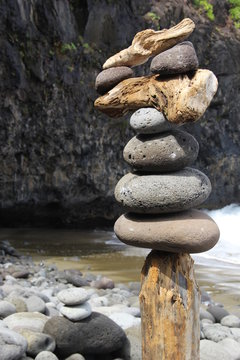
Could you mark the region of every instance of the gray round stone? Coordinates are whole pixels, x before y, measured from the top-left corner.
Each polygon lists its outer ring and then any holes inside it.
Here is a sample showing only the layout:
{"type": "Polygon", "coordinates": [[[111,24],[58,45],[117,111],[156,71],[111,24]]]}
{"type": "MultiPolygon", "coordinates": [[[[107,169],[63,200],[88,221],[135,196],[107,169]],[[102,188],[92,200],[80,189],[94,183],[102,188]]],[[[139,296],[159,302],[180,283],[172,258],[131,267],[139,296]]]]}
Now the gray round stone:
{"type": "Polygon", "coordinates": [[[226,326],[232,328],[240,328],[240,321],[239,317],[238,317],[234,315],[228,315],[224,317],[221,320],[221,325],[226,326]]]}
{"type": "Polygon", "coordinates": [[[95,84],[95,88],[98,93],[102,95],[106,93],[122,81],[133,76],[133,70],[130,68],[125,66],[122,66],[118,67],[114,67],[104,70],[98,74],[95,84]]]}
{"type": "Polygon", "coordinates": [[[83,288],[69,288],[61,291],[57,294],[58,299],[63,303],[70,306],[83,304],[85,302],[89,299],[89,295],[88,291],[83,288]]]}
{"type": "Polygon", "coordinates": [[[11,303],[7,301],[3,300],[4,301],[0,301],[0,319],[2,319],[12,314],[16,313],[16,307],[11,303]]]}
{"type": "Polygon", "coordinates": [[[234,336],[231,331],[228,327],[222,326],[219,324],[202,324],[203,326],[202,330],[206,339],[216,342],[218,342],[226,338],[234,338],[234,336]]]}
{"type": "Polygon", "coordinates": [[[0,359],[3,360],[13,360],[21,358],[21,356],[23,356],[27,349],[27,342],[25,338],[19,334],[13,331],[6,328],[0,328],[0,359]]]}
{"type": "Polygon", "coordinates": [[[33,295],[31,296],[25,300],[26,302],[27,307],[29,312],[34,312],[45,313],[46,305],[45,307],[45,302],[39,297],[35,295],[33,295]]]}
{"type": "Polygon", "coordinates": [[[92,311],[90,304],[87,302],[86,302],[83,304],[70,307],[66,306],[62,306],[60,310],[60,313],[65,317],[72,321],[79,321],[88,317],[91,315],[92,311]]]}
{"type": "Polygon", "coordinates": [[[138,171],[157,172],[161,173],[165,172],[176,171],[192,164],[196,159],[198,155],[199,147],[197,140],[191,135],[186,132],[177,130],[173,130],[162,134],[152,135],[139,135],[132,138],[125,147],[123,152],[123,156],[126,162],[138,171]]]}
{"type": "Polygon", "coordinates": [[[130,212],[155,214],[176,212],[185,210],[196,207],[204,202],[211,192],[211,185],[207,176],[198,170],[190,168],[184,168],[186,169],[168,174],[154,175],[141,175],[129,173],[122,178],[117,184],[115,190],[115,199],[121,204],[130,212]]]}
{"type": "Polygon", "coordinates": [[[229,356],[229,359],[234,360],[239,360],[240,358],[240,343],[235,340],[230,338],[226,338],[222,340],[221,340],[218,344],[224,347],[225,351],[228,352],[229,356]]]}
{"type": "Polygon", "coordinates": [[[27,350],[27,354],[34,357],[38,355],[40,352],[44,351],[48,351],[52,352],[54,351],[56,346],[55,341],[50,335],[37,332],[26,329],[18,330],[18,331],[27,341],[28,345],[27,350]]]}
{"type": "Polygon", "coordinates": [[[161,53],[154,57],[151,63],[150,69],[154,73],[165,75],[185,73],[191,71],[197,70],[199,65],[197,56],[194,48],[191,42],[187,41],[176,45],[173,47],[161,53]]]}
{"type": "Polygon", "coordinates": [[[188,210],[190,211],[180,212],[175,214],[163,215],[143,215],[130,213],[121,216],[115,223],[114,230],[118,238],[123,242],[129,245],[154,249],[162,251],[177,252],[197,253],[207,251],[215,245],[219,238],[219,230],[215,222],[206,214],[197,210],[188,210]]]}
{"type": "Polygon", "coordinates": [[[213,322],[214,323],[215,323],[215,319],[213,315],[207,311],[201,308],[200,309],[200,320],[207,319],[213,322]]]}
{"type": "Polygon", "coordinates": [[[173,128],[173,125],[169,122],[168,122],[163,114],[154,108],[142,108],[140,109],[139,109],[133,113],[130,119],[130,126],[139,134],[152,134],[161,133],[169,130],[173,128]]]}
{"type": "Polygon", "coordinates": [[[85,357],[84,359],[83,355],[76,353],[77,354],[73,354],[66,358],[64,359],[67,360],[85,360],[85,357]]]}
{"type": "Polygon", "coordinates": [[[58,357],[54,354],[51,352],[47,351],[43,351],[39,353],[35,358],[35,360],[58,360],[58,357]]]}
{"type": "Polygon", "coordinates": [[[23,329],[29,329],[33,331],[42,332],[43,328],[45,324],[48,320],[48,317],[40,313],[22,312],[21,314],[20,312],[11,315],[5,318],[3,321],[9,328],[13,330],[23,329]]]}
{"type": "Polygon", "coordinates": [[[214,305],[210,305],[209,307],[208,305],[207,311],[211,314],[213,315],[216,320],[216,322],[220,322],[222,319],[224,317],[230,314],[229,313],[229,312],[222,307],[214,305]]]}
{"type": "Polygon", "coordinates": [[[228,352],[225,351],[224,347],[220,344],[213,342],[215,341],[205,340],[201,340],[200,343],[200,359],[203,360],[230,360],[228,352]]]}

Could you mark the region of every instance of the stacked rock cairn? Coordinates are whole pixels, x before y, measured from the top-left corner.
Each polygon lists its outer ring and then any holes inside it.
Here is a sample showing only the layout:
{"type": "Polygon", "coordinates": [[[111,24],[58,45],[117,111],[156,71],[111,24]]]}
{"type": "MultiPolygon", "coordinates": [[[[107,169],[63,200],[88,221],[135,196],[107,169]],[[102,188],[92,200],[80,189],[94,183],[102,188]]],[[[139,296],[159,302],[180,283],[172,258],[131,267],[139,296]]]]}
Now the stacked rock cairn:
{"type": "Polygon", "coordinates": [[[121,51],[107,60],[103,66],[103,70],[96,79],[96,89],[102,96],[95,101],[96,108],[112,117],[119,117],[130,111],[135,110],[130,120],[130,124],[137,134],[126,145],[123,152],[124,159],[133,169],[118,182],[115,191],[116,200],[128,211],[116,221],[114,230],[120,240],[129,245],[153,249],[146,259],[141,276],[142,284],[140,298],[142,321],[142,360],[172,359],[187,360],[199,360],[200,327],[199,322],[199,291],[194,277],[193,262],[189,254],[207,251],[215,245],[219,238],[219,230],[214,221],[202,211],[192,209],[204,203],[211,191],[211,185],[207,176],[198,170],[190,167],[198,156],[199,146],[197,141],[191,134],[178,129],[179,125],[196,121],[204,114],[217,90],[218,83],[214,74],[208,70],[198,69],[198,60],[192,42],[184,41],[196,27],[191,19],[185,19],[172,28],[156,31],[150,29],[137,33],[130,47],[121,51]],[[151,66],[152,75],[133,78],[132,67],[145,63],[152,56],[151,66]]]}

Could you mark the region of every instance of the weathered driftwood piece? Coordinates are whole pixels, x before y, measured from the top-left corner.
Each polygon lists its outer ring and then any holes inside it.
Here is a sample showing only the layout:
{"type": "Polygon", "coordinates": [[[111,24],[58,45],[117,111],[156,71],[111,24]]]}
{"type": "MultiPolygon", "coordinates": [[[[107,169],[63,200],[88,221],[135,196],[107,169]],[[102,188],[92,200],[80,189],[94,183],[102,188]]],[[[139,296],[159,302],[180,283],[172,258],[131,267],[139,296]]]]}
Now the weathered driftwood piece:
{"type": "Polygon", "coordinates": [[[142,360],[199,360],[200,329],[199,318],[199,312],[200,300],[198,287],[194,279],[193,262],[189,254],[176,254],[153,251],[148,256],[142,270],[142,286],[140,294],[140,299],[142,326],[142,360]]]}
{"type": "Polygon", "coordinates": [[[144,77],[133,78],[127,79],[121,82],[106,94],[95,101],[95,107],[111,117],[120,117],[129,111],[145,107],[154,107],[165,114],[166,118],[171,122],[176,123],[183,123],[196,121],[203,115],[210,103],[217,90],[218,84],[217,78],[211,71],[199,69],[195,73],[193,77],[189,77],[187,74],[161,78],[159,75],[144,77]]]}
{"type": "Polygon", "coordinates": [[[119,66],[136,66],[144,63],[152,56],[154,56],[170,48],[175,45],[179,42],[187,38],[193,31],[195,27],[194,23],[191,19],[187,18],[175,26],[169,29],[159,30],[161,31],[155,31],[151,29],[144,30],[136,34],[131,44],[128,48],[123,50],[109,58],[103,65],[103,69],[119,66]]]}

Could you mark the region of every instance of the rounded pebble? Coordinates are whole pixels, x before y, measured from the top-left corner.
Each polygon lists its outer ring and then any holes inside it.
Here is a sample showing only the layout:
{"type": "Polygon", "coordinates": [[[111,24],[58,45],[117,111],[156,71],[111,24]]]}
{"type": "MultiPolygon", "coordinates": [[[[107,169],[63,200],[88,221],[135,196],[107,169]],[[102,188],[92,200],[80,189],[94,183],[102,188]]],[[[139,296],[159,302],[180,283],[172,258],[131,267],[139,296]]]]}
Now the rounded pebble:
{"type": "Polygon", "coordinates": [[[153,58],[151,63],[150,68],[153,73],[165,75],[185,73],[191,71],[197,70],[199,65],[197,56],[194,48],[192,42],[186,41],[176,45],[169,49],[159,54],[153,58]]]}
{"type": "Polygon", "coordinates": [[[154,108],[142,108],[140,109],[139,109],[133,113],[130,119],[130,126],[139,134],[152,134],[161,133],[169,130],[173,128],[173,125],[169,122],[168,122],[163,114],[154,108]]]}
{"type": "Polygon", "coordinates": [[[198,155],[199,147],[197,140],[191,135],[186,132],[177,130],[173,130],[162,134],[152,135],[139,135],[131,139],[124,148],[123,155],[125,161],[137,171],[161,172],[176,171],[192,164],[196,159],[198,155]]]}
{"type": "Polygon", "coordinates": [[[86,318],[90,316],[92,311],[90,304],[87,301],[86,303],[72,307],[62,306],[60,310],[60,313],[67,318],[72,321],[78,321],[86,318]]]}
{"type": "Polygon", "coordinates": [[[121,216],[115,223],[114,230],[118,238],[123,242],[129,245],[140,247],[149,248],[163,251],[197,253],[206,251],[213,247],[217,242],[219,238],[219,230],[215,222],[206,214],[197,210],[188,210],[190,211],[182,212],[177,214],[145,216],[144,215],[126,214],[121,216]]]}
{"type": "Polygon", "coordinates": [[[95,84],[95,88],[98,93],[102,95],[106,93],[122,81],[133,76],[133,70],[130,68],[125,66],[122,66],[118,67],[114,67],[104,70],[98,74],[95,84]]]}
{"type": "Polygon", "coordinates": [[[16,307],[11,303],[7,301],[3,301],[5,300],[1,301],[0,302],[0,319],[2,319],[12,314],[16,313],[16,307]]]}
{"type": "Polygon", "coordinates": [[[58,357],[54,354],[51,352],[47,351],[43,351],[39,353],[35,358],[35,360],[58,360],[58,357]]]}
{"type": "Polygon", "coordinates": [[[221,319],[221,325],[226,326],[232,328],[240,328],[240,320],[237,316],[233,315],[228,315],[226,316],[221,319]]]}
{"type": "Polygon", "coordinates": [[[66,305],[72,306],[73,305],[79,305],[85,302],[89,299],[89,295],[88,291],[83,288],[69,288],[59,292],[57,295],[57,297],[60,301],[66,305]]]}
{"type": "Polygon", "coordinates": [[[211,191],[211,185],[207,176],[198,170],[190,168],[186,168],[180,171],[168,174],[150,175],[141,175],[129,173],[119,180],[115,189],[115,199],[121,204],[130,212],[154,214],[177,212],[189,209],[197,206],[203,203],[208,197],[211,191]]]}

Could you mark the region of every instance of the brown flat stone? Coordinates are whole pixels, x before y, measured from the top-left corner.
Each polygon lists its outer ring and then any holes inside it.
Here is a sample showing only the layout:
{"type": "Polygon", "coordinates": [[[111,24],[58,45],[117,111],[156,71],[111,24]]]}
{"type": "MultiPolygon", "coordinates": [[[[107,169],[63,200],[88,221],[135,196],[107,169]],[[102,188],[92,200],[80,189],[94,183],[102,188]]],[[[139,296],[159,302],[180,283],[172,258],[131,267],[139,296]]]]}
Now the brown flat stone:
{"type": "Polygon", "coordinates": [[[138,247],[149,248],[163,251],[179,253],[177,252],[198,253],[203,252],[212,248],[218,241],[220,235],[218,227],[214,221],[209,216],[202,212],[197,210],[191,210],[183,212],[169,215],[152,215],[126,214],[119,217],[114,226],[114,230],[118,238],[126,244],[138,247]]]}
{"type": "Polygon", "coordinates": [[[110,68],[99,73],[96,79],[95,88],[98,93],[102,95],[106,93],[114,87],[119,83],[124,80],[132,77],[133,76],[133,72],[131,68],[125,66],[122,66],[118,67],[110,68]]]}

